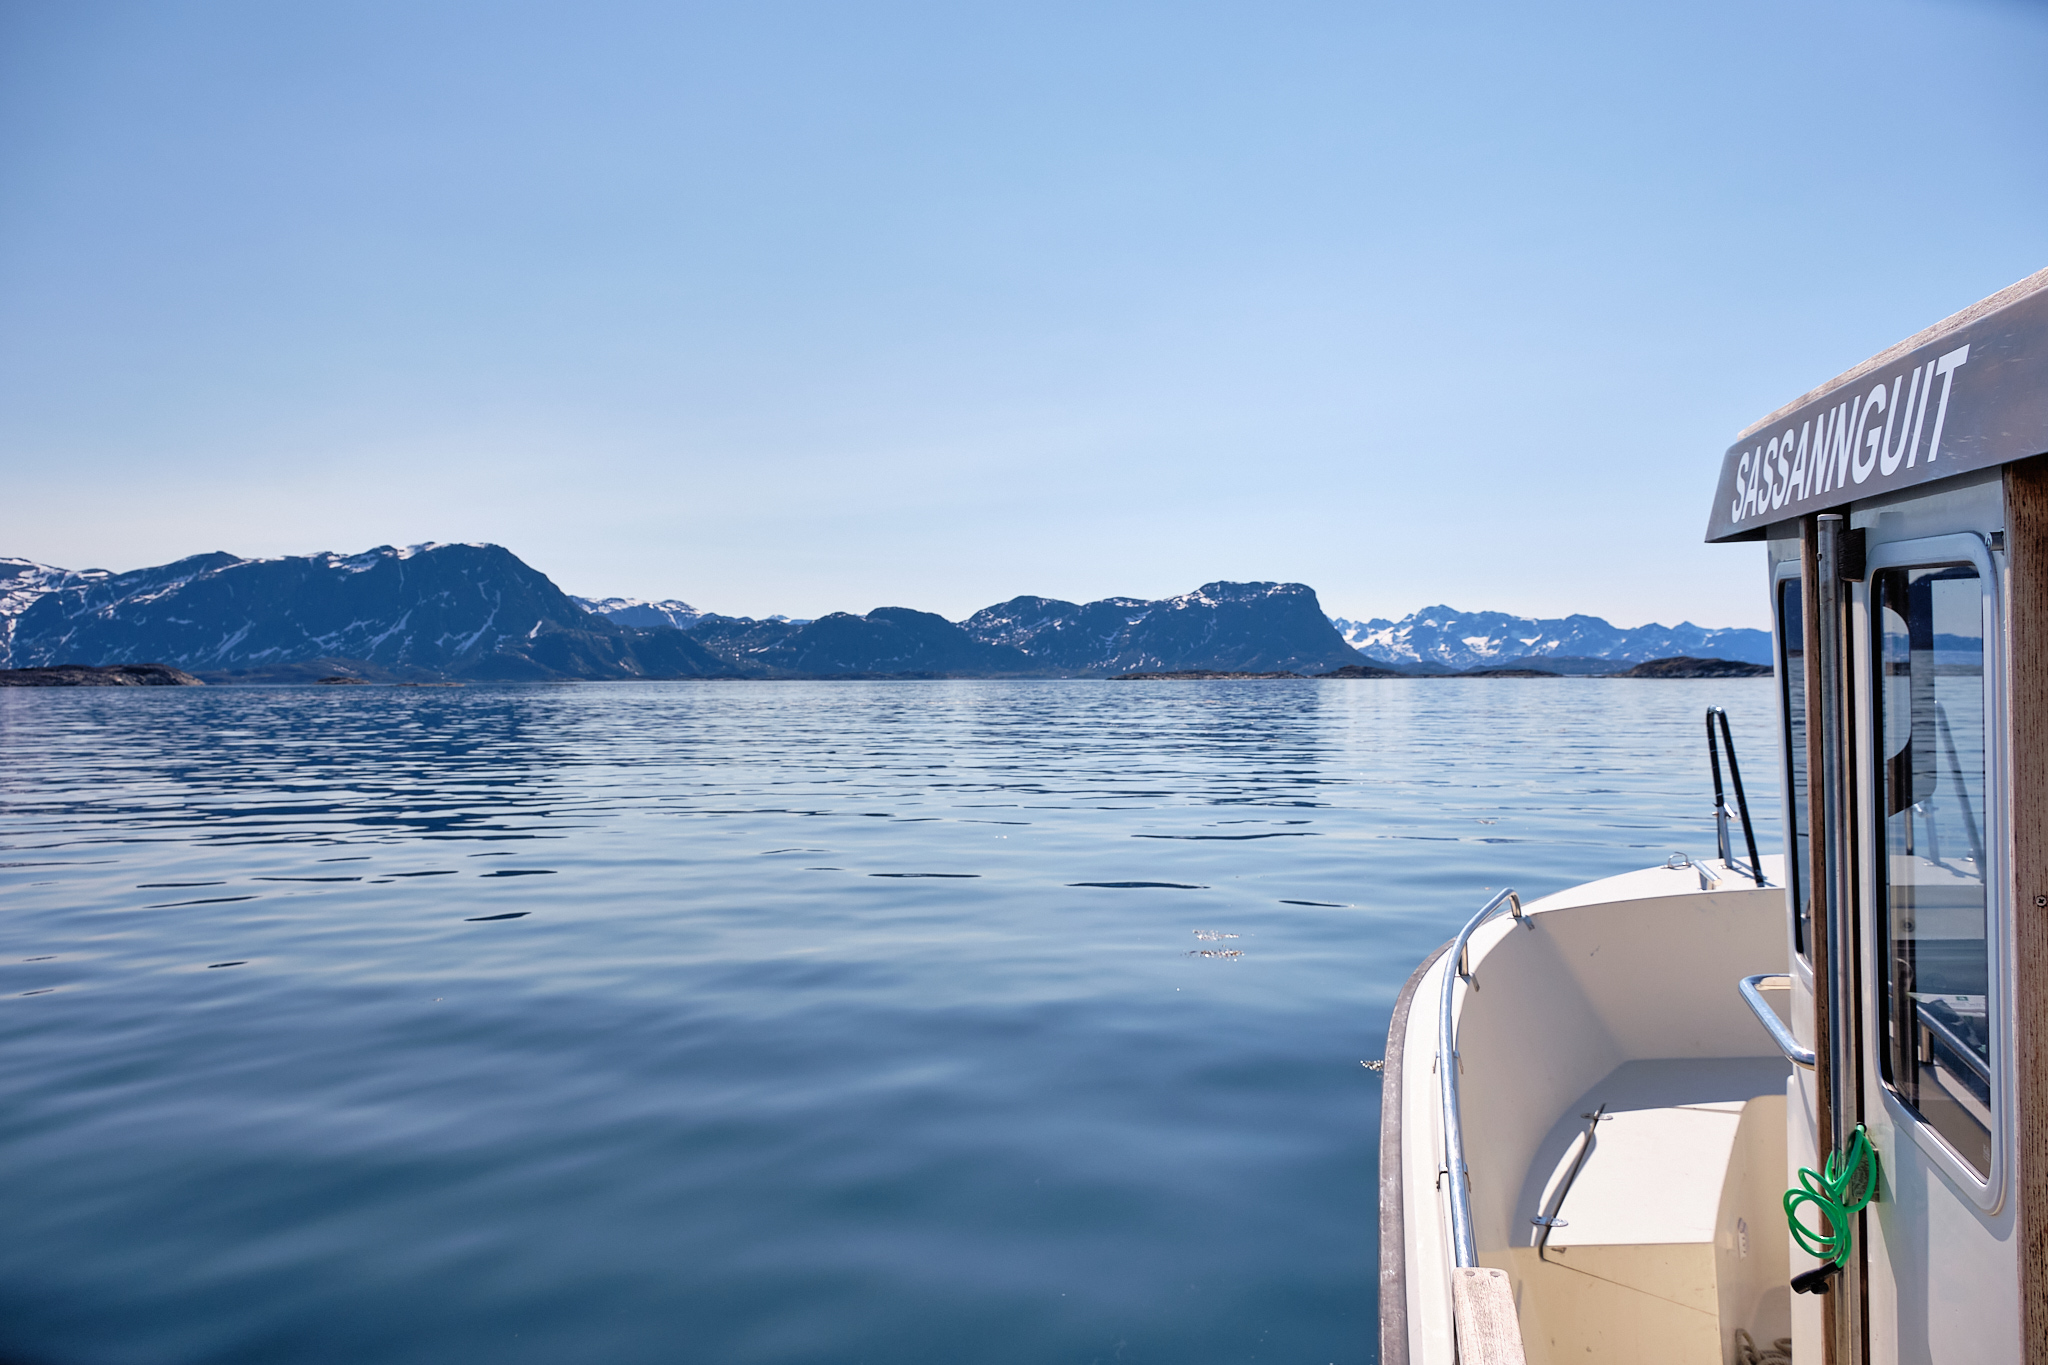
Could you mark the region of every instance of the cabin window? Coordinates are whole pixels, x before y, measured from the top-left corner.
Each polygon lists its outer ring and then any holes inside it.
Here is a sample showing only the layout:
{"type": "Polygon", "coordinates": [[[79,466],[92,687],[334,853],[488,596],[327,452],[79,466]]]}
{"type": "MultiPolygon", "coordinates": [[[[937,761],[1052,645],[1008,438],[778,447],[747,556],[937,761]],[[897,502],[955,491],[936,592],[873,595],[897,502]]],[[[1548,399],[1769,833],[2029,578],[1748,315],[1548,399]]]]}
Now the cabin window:
{"type": "Polygon", "coordinates": [[[1807,761],[1804,618],[1802,583],[1796,578],[1780,581],[1778,596],[1779,675],[1781,688],[1782,732],[1786,745],[1785,763],[1790,785],[1790,805],[1785,873],[1794,898],[1793,944],[1800,957],[1810,957],[1810,887],[1807,873],[1809,853],[1809,814],[1807,761]]]}
{"type": "Polygon", "coordinates": [[[1885,978],[1880,996],[1884,1081],[1964,1161],[1988,1178],[1991,1160],[1993,1065],[1989,1005],[1990,953],[1986,859],[1986,734],[1982,580],[1971,565],[1887,569],[1873,575],[1882,836],[1879,907],[1885,978]]]}

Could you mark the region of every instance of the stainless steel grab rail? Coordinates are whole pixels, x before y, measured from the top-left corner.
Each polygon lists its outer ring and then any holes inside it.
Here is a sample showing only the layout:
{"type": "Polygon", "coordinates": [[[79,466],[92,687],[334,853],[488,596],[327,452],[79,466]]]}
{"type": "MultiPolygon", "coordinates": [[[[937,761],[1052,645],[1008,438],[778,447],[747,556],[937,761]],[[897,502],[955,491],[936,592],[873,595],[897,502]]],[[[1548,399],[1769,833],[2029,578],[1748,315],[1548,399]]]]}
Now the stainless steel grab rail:
{"type": "Polygon", "coordinates": [[[1516,920],[1533,929],[1533,922],[1526,917],[1517,892],[1511,887],[1494,896],[1462,929],[1444,958],[1444,977],[1440,1002],[1439,1039],[1436,1061],[1439,1084],[1445,1160],[1444,1173],[1448,1179],[1450,1218],[1455,1268],[1477,1267],[1470,1201],[1469,1172],[1465,1159],[1460,1122],[1454,1011],[1455,987],[1459,979],[1469,977],[1465,956],[1468,940],[1480,925],[1506,904],[1516,920]]]}
{"type": "Polygon", "coordinates": [[[1784,1056],[1795,1065],[1811,1070],[1816,1067],[1817,1059],[1815,1051],[1800,1044],[1777,1013],[1762,997],[1763,989],[1790,990],[1791,977],[1783,973],[1765,973],[1742,978],[1739,983],[1739,990],[1744,1000],[1784,1056]]]}
{"type": "Polygon", "coordinates": [[[1988,1063],[1977,1054],[1972,1044],[1948,1025],[1922,1008],[1915,1012],[1915,1023],[1943,1043],[1946,1049],[1954,1054],[1968,1072],[1985,1088],[1987,1101],[1991,1078],[1988,1063]]]}
{"type": "Polygon", "coordinates": [[[1580,1114],[1588,1123],[1587,1129],[1576,1142],[1577,1150],[1564,1179],[1552,1200],[1547,1214],[1540,1212],[1530,1222],[1539,1229],[1535,1244],[1539,1260],[1547,1262],[1547,1244],[1554,1230],[1569,1224],[1559,1216],[1573,1185],[1597,1142],[1597,1127],[1599,1122],[1610,1116],[1606,1114],[1606,1102],[1602,1101],[1593,1112],[1580,1114]]]}

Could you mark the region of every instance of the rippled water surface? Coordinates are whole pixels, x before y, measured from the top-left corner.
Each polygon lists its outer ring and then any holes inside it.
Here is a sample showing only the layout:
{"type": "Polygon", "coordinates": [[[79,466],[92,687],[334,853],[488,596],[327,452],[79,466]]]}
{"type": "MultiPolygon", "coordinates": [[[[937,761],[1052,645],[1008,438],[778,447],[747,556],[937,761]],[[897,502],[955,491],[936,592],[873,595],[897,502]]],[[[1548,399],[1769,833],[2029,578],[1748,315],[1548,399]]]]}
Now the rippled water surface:
{"type": "Polygon", "coordinates": [[[1500,885],[1536,893],[1712,846],[1702,708],[1731,710],[1768,850],[1778,847],[1769,682],[1455,680],[1450,682],[663,684],[545,688],[0,691],[0,1151],[8,1234],[0,1243],[0,1359],[28,1362],[331,1361],[438,1362],[1363,1362],[1375,1356],[1377,1075],[1389,1006],[1414,964],[1500,885]]]}

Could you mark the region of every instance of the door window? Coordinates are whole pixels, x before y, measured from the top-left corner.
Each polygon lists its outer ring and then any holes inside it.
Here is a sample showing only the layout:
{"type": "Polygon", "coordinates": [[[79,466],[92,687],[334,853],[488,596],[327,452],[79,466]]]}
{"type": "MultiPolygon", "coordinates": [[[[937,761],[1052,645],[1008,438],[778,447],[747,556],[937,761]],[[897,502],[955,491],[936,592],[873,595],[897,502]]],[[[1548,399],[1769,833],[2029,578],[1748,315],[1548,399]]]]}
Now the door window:
{"type": "Polygon", "coordinates": [[[1885,978],[1880,1000],[1884,1079],[1890,1088],[1969,1165],[1988,1179],[1991,1162],[1993,1062],[1989,1011],[1990,953],[1985,837],[1986,737],[1982,580],[1970,565],[1886,569],[1873,575],[1882,830],[1879,907],[1885,978]]]}

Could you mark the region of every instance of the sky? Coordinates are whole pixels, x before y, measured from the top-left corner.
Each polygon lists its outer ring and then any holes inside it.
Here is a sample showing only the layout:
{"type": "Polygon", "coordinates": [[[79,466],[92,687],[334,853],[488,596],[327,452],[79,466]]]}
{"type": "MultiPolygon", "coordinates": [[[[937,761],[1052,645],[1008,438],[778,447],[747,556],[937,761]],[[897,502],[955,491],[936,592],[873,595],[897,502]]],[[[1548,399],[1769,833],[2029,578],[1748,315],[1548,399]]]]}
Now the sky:
{"type": "Polygon", "coordinates": [[[1701,544],[1720,454],[1749,422],[1878,350],[2048,263],[2048,7],[1988,0],[1667,5],[1085,4],[299,4],[0,0],[0,554],[119,571],[215,549],[261,557],[437,540],[503,543],[573,594],[671,598],[748,616],[912,606],[958,618],[1014,595],[1165,597],[1216,579],[1308,582],[1334,615],[1397,617],[1425,605],[1715,626],[1767,624],[1762,549],[1701,544]]]}

